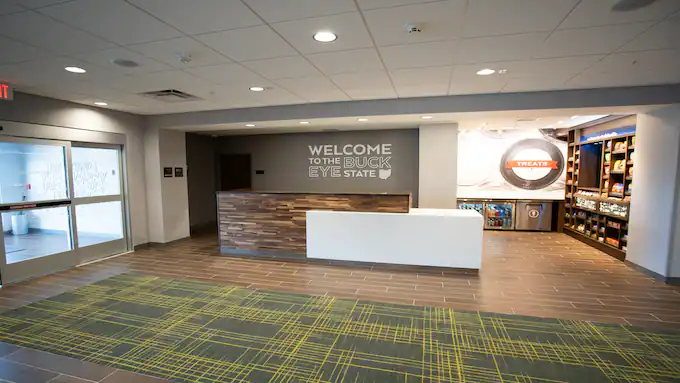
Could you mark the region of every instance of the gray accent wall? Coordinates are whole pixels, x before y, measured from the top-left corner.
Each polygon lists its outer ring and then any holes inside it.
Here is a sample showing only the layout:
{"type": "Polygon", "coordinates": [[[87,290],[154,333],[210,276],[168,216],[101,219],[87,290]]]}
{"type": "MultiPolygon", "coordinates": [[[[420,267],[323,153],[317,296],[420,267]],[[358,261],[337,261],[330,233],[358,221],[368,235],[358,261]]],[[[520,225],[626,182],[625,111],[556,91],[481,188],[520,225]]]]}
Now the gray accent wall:
{"type": "Polygon", "coordinates": [[[216,179],[217,172],[216,163],[216,140],[209,136],[188,133],[186,135],[187,167],[189,206],[190,225],[192,229],[217,222],[215,190],[217,190],[216,179]]]}
{"type": "MultiPolygon", "coordinates": [[[[350,131],[289,134],[224,137],[218,139],[217,150],[219,154],[250,154],[251,158],[253,190],[260,191],[312,192],[350,192],[387,193],[406,192],[411,193],[414,204],[418,199],[419,144],[418,129],[405,129],[404,130],[350,131]],[[390,157],[389,162],[392,172],[388,179],[373,178],[317,177],[310,177],[310,146],[327,145],[336,145],[340,151],[347,145],[382,145],[389,144],[389,154],[381,157],[390,157]],[[254,173],[259,170],[265,173],[260,175],[254,173]]],[[[333,155],[326,157],[338,157],[333,155]]]]}

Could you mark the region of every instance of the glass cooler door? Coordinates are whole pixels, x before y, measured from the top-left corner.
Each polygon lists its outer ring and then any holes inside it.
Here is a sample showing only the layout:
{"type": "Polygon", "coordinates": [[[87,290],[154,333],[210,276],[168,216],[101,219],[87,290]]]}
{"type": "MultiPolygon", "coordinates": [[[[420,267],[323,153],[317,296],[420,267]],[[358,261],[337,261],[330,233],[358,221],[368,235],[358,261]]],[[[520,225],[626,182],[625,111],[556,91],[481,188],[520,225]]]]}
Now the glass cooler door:
{"type": "Polygon", "coordinates": [[[485,225],[485,229],[504,230],[514,230],[515,206],[515,202],[488,202],[486,206],[485,225]]]}
{"type": "Polygon", "coordinates": [[[484,215],[484,203],[480,201],[461,200],[458,204],[458,209],[467,210],[474,210],[481,214],[483,217],[484,215]]]}

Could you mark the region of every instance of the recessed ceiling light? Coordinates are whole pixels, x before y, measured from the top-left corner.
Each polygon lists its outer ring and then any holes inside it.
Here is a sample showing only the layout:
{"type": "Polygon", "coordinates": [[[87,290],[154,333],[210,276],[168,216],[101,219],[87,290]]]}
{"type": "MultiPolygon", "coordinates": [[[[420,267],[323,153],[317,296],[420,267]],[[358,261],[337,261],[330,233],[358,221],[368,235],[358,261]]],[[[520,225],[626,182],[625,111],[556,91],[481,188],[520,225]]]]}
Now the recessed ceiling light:
{"type": "Polygon", "coordinates": [[[78,67],[65,67],[65,70],[72,73],[83,74],[81,73],[86,73],[86,70],[82,68],[78,67]]]}
{"type": "Polygon", "coordinates": [[[560,124],[564,123],[564,121],[558,121],[559,125],[560,124]]]}
{"type": "Polygon", "coordinates": [[[488,68],[486,69],[478,70],[477,75],[481,75],[485,76],[486,75],[490,75],[496,73],[496,71],[492,69],[488,69],[488,68]]]}
{"type": "Polygon", "coordinates": [[[574,116],[572,116],[571,119],[575,119],[581,117],[577,115],[574,116]]]}
{"type": "Polygon", "coordinates": [[[93,104],[100,106],[107,106],[108,104],[104,102],[96,102],[93,104]]]}
{"type": "Polygon", "coordinates": [[[261,92],[265,90],[265,88],[264,87],[256,86],[252,86],[254,87],[250,87],[249,90],[256,92],[261,92]]]}
{"type": "Polygon", "coordinates": [[[329,31],[319,31],[313,36],[314,40],[325,43],[332,42],[336,40],[337,39],[337,35],[329,31]]]}
{"type": "Polygon", "coordinates": [[[431,116],[422,116],[421,119],[426,119],[426,120],[434,118],[431,116]]]}
{"type": "Polygon", "coordinates": [[[310,124],[310,122],[308,121],[301,121],[300,124],[310,124]]]}
{"type": "Polygon", "coordinates": [[[361,122],[365,122],[370,121],[366,118],[360,118],[356,121],[361,122]]]}
{"type": "Polygon", "coordinates": [[[253,124],[247,124],[244,126],[249,127],[254,127],[257,125],[253,124]]]}

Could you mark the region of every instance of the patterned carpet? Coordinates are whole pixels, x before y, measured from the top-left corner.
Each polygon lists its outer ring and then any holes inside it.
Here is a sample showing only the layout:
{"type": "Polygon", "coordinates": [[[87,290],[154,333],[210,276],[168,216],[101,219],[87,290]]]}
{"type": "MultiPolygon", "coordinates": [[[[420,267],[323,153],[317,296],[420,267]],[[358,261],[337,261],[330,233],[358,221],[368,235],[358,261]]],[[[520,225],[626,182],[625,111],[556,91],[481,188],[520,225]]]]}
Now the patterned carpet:
{"type": "Polygon", "coordinates": [[[181,382],[578,382],[677,382],[680,375],[680,334],[622,326],[434,308],[406,306],[274,292],[255,291],[227,286],[124,274],[0,315],[0,341],[6,342],[181,382]]]}

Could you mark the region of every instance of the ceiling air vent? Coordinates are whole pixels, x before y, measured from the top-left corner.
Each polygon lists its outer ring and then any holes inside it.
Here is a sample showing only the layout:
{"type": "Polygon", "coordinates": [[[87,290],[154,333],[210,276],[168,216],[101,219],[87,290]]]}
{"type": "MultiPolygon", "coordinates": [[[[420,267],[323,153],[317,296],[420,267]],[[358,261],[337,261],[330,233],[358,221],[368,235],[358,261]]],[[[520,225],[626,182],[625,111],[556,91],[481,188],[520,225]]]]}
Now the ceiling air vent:
{"type": "Polygon", "coordinates": [[[186,102],[191,101],[202,100],[199,97],[180,91],[173,89],[164,90],[156,91],[141,93],[140,95],[164,102],[171,103],[186,102]]]}

